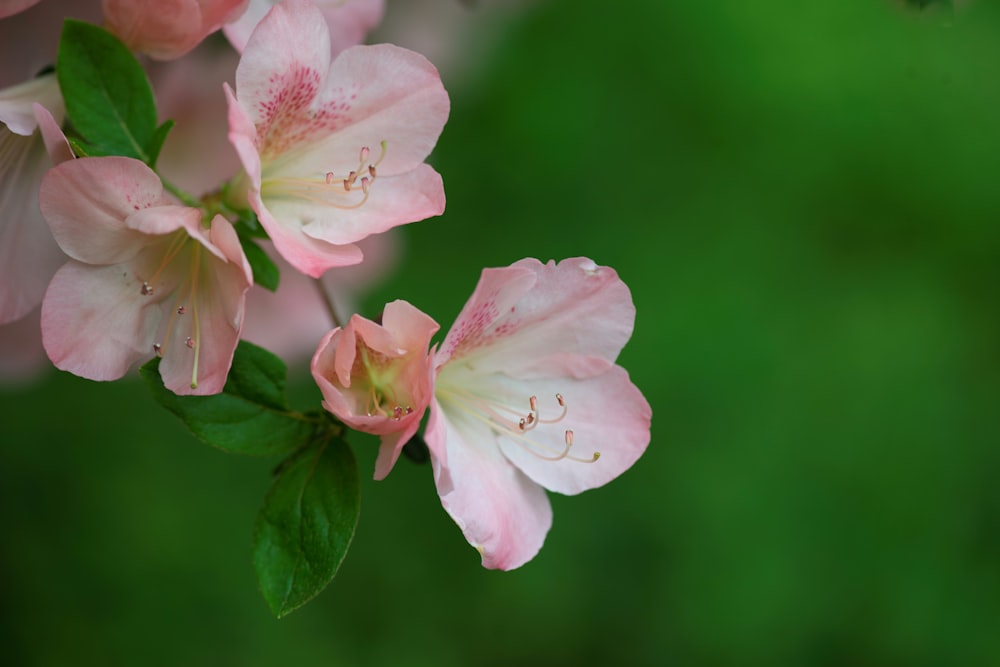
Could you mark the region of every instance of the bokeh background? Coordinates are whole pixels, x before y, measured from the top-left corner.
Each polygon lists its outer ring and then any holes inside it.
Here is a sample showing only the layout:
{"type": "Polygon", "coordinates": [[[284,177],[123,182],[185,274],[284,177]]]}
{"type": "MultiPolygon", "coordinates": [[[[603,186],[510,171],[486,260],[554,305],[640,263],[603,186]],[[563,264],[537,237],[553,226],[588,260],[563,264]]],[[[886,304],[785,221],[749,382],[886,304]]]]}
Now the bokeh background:
{"type": "MultiPolygon", "coordinates": [[[[352,439],[364,476],[361,523],[338,577],[318,599],[278,622],[258,594],[250,556],[251,529],[275,462],[229,456],[200,443],[153,403],[138,379],[99,385],[53,371],[0,389],[0,596],[4,665],[101,665],[1000,665],[1000,12],[988,1],[954,10],[874,0],[815,3],[548,0],[499,10],[434,0],[451,11],[493,18],[456,23],[429,42],[441,48],[454,111],[433,157],[450,197],[444,217],[402,229],[400,265],[363,306],[372,315],[387,300],[405,297],[448,326],[470,293],[483,266],[583,255],[616,268],[632,289],[638,312],[635,334],[620,359],[653,407],[652,441],[645,456],[617,482],[576,497],[554,496],[555,524],[539,557],[514,573],[487,572],[438,504],[429,467],[402,460],[387,481],[370,481],[375,449],[370,439],[352,439]]],[[[319,399],[301,364],[293,368],[293,402],[307,408],[319,399]]]]}

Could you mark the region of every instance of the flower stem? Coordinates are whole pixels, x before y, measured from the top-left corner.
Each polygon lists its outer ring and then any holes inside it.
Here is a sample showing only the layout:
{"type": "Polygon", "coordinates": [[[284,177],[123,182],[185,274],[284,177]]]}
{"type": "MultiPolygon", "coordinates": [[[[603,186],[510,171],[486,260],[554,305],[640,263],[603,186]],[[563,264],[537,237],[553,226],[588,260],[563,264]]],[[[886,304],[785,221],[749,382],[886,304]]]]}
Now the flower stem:
{"type": "Polygon", "coordinates": [[[319,291],[331,320],[334,327],[338,328],[342,326],[341,321],[337,313],[336,308],[330,295],[321,280],[322,279],[316,278],[314,283],[319,291]]]}

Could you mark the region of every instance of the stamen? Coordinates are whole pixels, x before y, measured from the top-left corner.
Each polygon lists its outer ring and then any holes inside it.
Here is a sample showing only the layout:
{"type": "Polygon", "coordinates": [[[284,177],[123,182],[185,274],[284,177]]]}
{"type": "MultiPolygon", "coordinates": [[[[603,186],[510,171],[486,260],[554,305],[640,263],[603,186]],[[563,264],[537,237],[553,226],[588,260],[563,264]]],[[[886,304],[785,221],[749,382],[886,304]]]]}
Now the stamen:
{"type": "Polygon", "coordinates": [[[325,175],[325,180],[327,185],[331,185],[335,179],[334,174],[333,172],[327,172],[325,175]]]}
{"type": "Polygon", "coordinates": [[[140,293],[145,296],[154,295],[154,289],[147,281],[143,281],[141,288],[140,293]]]}
{"type": "Polygon", "coordinates": [[[559,449],[527,437],[527,433],[542,424],[554,424],[566,418],[568,411],[567,402],[561,394],[555,394],[556,400],[562,409],[560,414],[551,419],[541,419],[537,396],[529,397],[530,412],[525,417],[518,417],[516,421],[503,416],[501,412],[516,413],[516,411],[500,403],[461,390],[447,389],[439,385],[438,390],[439,395],[458,409],[486,425],[499,434],[507,436],[513,444],[536,457],[548,461],[558,461],[564,459],[586,463],[596,462],[601,455],[597,451],[589,458],[581,458],[570,454],[574,441],[574,432],[570,429],[565,430],[563,436],[564,446],[559,449]]]}
{"type": "Polygon", "coordinates": [[[363,177],[361,180],[361,185],[363,193],[367,195],[369,191],[369,185],[370,181],[368,177],[363,177]]]}
{"type": "Polygon", "coordinates": [[[370,148],[366,146],[361,149],[360,153],[360,157],[359,161],[363,164],[367,162],[370,152],[370,148]]]}

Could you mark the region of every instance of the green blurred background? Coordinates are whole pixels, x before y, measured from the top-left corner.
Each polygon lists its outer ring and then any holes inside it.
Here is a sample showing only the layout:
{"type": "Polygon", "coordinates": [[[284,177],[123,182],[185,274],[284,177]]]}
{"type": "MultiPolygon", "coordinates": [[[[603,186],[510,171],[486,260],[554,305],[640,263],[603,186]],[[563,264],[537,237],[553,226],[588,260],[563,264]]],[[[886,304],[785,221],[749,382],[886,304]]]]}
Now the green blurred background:
{"type": "MultiPolygon", "coordinates": [[[[35,383],[0,393],[0,602],[4,664],[195,665],[998,665],[1000,657],[1000,12],[985,0],[958,12],[906,10],[887,0],[810,3],[551,0],[517,15],[497,37],[488,58],[465,64],[448,125],[433,158],[450,196],[445,217],[405,228],[404,264],[367,306],[403,297],[448,325],[471,292],[480,270],[530,256],[545,259],[584,255],[616,268],[632,289],[638,312],[635,334],[620,359],[653,407],[652,441],[645,456],[617,482],[576,497],[553,496],[555,524],[539,557],[514,573],[487,572],[439,505],[429,468],[403,460],[385,482],[370,481],[375,445],[353,438],[363,475],[361,524],[338,577],[318,599],[278,622],[258,594],[250,556],[251,527],[275,462],[228,456],[195,441],[172,416],[157,408],[137,380],[99,385],[53,371],[35,383]]],[[[299,407],[315,404],[319,394],[298,367],[292,392],[299,407]]]]}

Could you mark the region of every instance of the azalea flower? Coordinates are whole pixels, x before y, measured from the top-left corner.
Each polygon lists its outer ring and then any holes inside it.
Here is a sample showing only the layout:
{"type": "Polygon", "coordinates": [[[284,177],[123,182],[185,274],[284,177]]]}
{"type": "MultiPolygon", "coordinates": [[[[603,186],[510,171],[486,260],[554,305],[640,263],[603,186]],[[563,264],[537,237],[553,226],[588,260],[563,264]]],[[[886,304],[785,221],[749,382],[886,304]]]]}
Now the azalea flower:
{"type": "Polygon", "coordinates": [[[245,11],[249,0],[103,0],[102,5],[107,28],[121,39],[131,50],[141,52],[160,60],[171,60],[179,57],[191,50],[210,34],[221,28],[225,24],[235,20],[245,11]]]}
{"type": "MultiPolygon", "coordinates": [[[[371,29],[377,26],[381,20],[385,10],[385,0],[315,0],[315,4],[322,12],[330,32],[331,49],[334,55],[348,47],[361,43],[371,29]]],[[[235,49],[240,52],[244,50],[252,31],[271,8],[278,3],[278,0],[250,0],[248,7],[240,18],[224,27],[224,33],[235,49]]]]}
{"type": "Polygon", "coordinates": [[[421,418],[430,402],[433,385],[428,349],[431,337],[439,328],[435,321],[406,301],[394,301],[384,308],[381,325],[355,314],[344,328],[335,328],[323,337],[313,358],[312,373],[323,394],[323,406],[353,429],[381,436],[381,444],[374,477],[382,480],[393,467],[404,445],[417,431],[421,418]]]}
{"type": "Polygon", "coordinates": [[[121,156],[70,160],[50,170],[43,179],[40,192],[41,209],[59,245],[71,259],[54,276],[42,304],[42,340],[49,357],[57,367],[96,381],[120,379],[134,362],[154,354],[161,356],[160,371],[165,386],[178,394],[212,394],[222,391],[242,326],[245,294],[252,282],[252,274],[232,225],[220,215],[204,225],[201,210],[178,205],[166,197],[159,177],[142,162],[121,156]]]}
{"type": "Polygon", "coordinates": [[[481,555],[485,568],[514,569],[532,558],[540,548],[551,523],[551,507],[544,489],[570,495],[603,485],[629,468],[643,453],[649,441],[651,408],[624,370],[613,362],[631,335],[635,312],[629,291],[614,271],[583,257],[545,264],[528,258],[506,268],[484,270],[478,286],[434,356],[436,383],[425,438],[431,453],[436,485],[443,505],[481,555]]]}
{"type": "Polygon", "coordinates": [[[38,188],[43,174],[52,164],[73,157],[49,108],[61,119],[64,114],[62,100],[54,74],[49,74],[0,91],[0,211],[0,325],[18,320],[40,304],[47,285],[55,271],[65,260],[43,219],[37,203],[38,188]],[[46,140],[52,150],[47,151],[46,140]]]}
{"type": "Polygon", "coordinates": [[[445,200],[440,176],[423,161],[434,145],[448,115],[449,101],[436,69],[420,55],[391,45],[355,46],[347,49],[330,62],[330,36],[321,12],[307,0],[287,0],[272,9],[252,34],[236,71],[236,91],[224,86],[229,104],[230,139],[240,157],[245,172],[227,189],[231,205],[252,207],[280,254],[299,271],[316,278],[329,268],[359,263],[363,255],[354,242],[399,225],[442,213],[445,200]]]}

